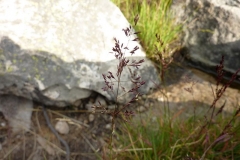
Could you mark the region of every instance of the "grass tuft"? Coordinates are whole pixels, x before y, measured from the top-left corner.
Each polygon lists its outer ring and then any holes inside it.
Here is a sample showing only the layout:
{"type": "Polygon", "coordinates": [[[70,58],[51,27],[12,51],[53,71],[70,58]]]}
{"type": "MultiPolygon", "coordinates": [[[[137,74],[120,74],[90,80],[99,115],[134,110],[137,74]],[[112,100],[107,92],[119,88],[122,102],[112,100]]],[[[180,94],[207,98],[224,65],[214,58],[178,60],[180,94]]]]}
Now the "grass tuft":
{"type": "Polygon", "coordinates": [[[176,45],[179,39],[179,35],[182,30],[182,24],[175,24],[175,19],[173,18],[173,14],[170,9],[173,0],[116,0],[112,0],[121,10],[130,23],[134,25],[134,19],[131,18],[138,15],[139,20],[138,21],[138,25],[134,28],[142,33],[139,36],[141,44],[146,51],[147,56],[155,61],[159,61],[159,52],[165,59],[170,58],[175,51],[181,47],[176,45]],[[161,39],[161,44],[155,40],[159,38],[161,39]]]}

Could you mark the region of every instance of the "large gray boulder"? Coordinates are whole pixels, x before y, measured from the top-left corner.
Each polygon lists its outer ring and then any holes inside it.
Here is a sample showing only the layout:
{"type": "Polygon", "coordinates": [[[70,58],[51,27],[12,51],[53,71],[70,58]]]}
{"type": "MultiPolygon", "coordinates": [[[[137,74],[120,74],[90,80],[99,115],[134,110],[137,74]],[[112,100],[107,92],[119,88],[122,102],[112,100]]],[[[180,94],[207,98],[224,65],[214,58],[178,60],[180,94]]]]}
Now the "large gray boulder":
{"type": "MultiPolygon", "coordinates": [[[[108,70],[116,77],[118,61],[113,54],[109,53],[115,45],[114,37],[117,38],[123,46],[127,46],[129,50],[124,50],[125,55],[130,59],[129,64],[134,60],[139,61],[145,58],[145,61],[137,70],[132,67],[132,73],[135,69],[137,77],[139,74],[146,83],[140,90],[141,93],[146,93],[157,84],[160,84],[156,70],[151,62],[146,59],[145,54],[138,42],[132,41],[136,36],[125,37],[123,30],[130,25],[118,8],[108,0],[89,0],[85,1],[63,0],[36,1],[28,0],[1,0],[0,3],[0,104],[0,110],[8,121],[14,132],[24,129],[29,131],[31,120],[31,109],[33,105],[32,101],[39,102],[44,105],[48,106],[53,105],[59,107],[64,107],[70,105],[74,105],[80,99],[89,97],[92,91],[96,91],[111,100],[115,101],[117,97],[110,91],[107,92],[103,90],[105,82],[101,74],[108,74],[108,70]],[[139,48],[132,57],[130,51],[136,46],[139,48]]],[[[128,69],[124,69],[121,77],[121,85],[127,91],[133,87],[135,87],[131,80],[131,75],[128,69]]],[[[119,92],[118,102],[125,102],[131,100],[133,95],[125,94],[121,88],[119,92]]],[[[117,84],[113,85],[115,94],[116,94],[117,84]]]]}
{"type": "MultiPolygon", "coordinates": [[[[105,84],[102,74],[111,71],[114,75],[117,71],[118,60],[116,60],[114,54],[109,53],[114,46],[114,36],[125,46],[131,50],[125,52],[126,56],[130,56],[130,51],[137,45],[140,49],[129,59],[146,60],[136,71],[137,75],[141,75],[146,84],[142,87],[141,92],[146,94],[156,84],[160,84],[156,70],[151,62],[145,58],[144,52],[138,42],[130,41],[136,37],[126,37],[122,30],[130,25],[118,8],[109,0],[90,0],[86,1],[62,0],[38,1],[26,0],[0,0],[0,88],[0,94],[11,94],[40,102],[47,105],[54,105],[62,107],[69,105],[73,105],[75,101],[89,96],[93,90],[105,96],[110,100],[115,100],[115,96],[110,92],[106,92],[102,90],[105,84]]],[[[133,87],[127,68],[122,75],[121,84],[127,90],[133,87]]],[[[131,99],[131,95],[123,94],[123,90],[119,90],[119,95],[123,95],[119,101],[125,102],[131,99]]],[[[117,85],[114,85],[115,90],[117,85]]]]}
{"type": "Polygon", "coordinates": [[[187,48],[184,53],[186,58],[197,67],[201,68],[208,72],[215,72],[215,70],[210,71],[211,69],[215,69],[217,64],[221,61],[222,54],[225,58],[224,68],[226,72],[235,73],[240,67],[240,2],[236,0],[188,0],[184,1],[175,1],[172,8],[177,14],[174,14],[179,22],[183,22],[184,28],[184,33],[182,41],[183,47],[187,48]]]}

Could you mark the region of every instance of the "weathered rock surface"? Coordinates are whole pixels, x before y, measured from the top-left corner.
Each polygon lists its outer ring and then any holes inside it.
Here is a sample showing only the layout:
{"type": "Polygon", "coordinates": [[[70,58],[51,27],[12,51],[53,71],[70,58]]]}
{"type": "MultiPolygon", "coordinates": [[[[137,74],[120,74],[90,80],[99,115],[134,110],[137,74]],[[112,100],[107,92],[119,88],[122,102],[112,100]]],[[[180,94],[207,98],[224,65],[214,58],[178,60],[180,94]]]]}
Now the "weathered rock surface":
{"type": "Polygon", "coordinates": [[[187,20],[184,24],[184,33],[182,41],[183,45],[186,49],[185,55],[189,60],[193,62],[195,66],[202,68],[207,71],[214,69],[221,59],[222,55],[225,57],[225,61],[224,65],[227,72],[234,73],[240,68],[240,7],[240,1],[230,0],[185,0],[187,1],[175,2],[172,8],[177,14],[176,15],[178,21],[183,22],[183,20],[187,20]]]}
{"type": "MultiPolygon", "coordinates": [[[[98,92],[111,100],[117,99],[111,92],[104,92],[102,89],[105,84],[101,74],[111,71],[114,75],[117,71],[118,60],[116,60],[114,55],[109,53],[114,46],[114,36],[131,50],[137,45],[140,49],[129,60],[142,60],[145,56],[138,42],[133,41],[131,43],[122,30],[130,25],[117,7],[107,0],[71,1],[62,0],[52,1],[12,0],[2,0],[0,3],[0,94],[0,110],[8,121],[14,132],[18,132],[21,128],[28,130],[31,123],[32,101],[40,102],[45,105],[52,105],[62,107],[73,105],[80,99],[89,97],[93,90],[98,92]]],[[[154,68],[150,61],[146,60],[138,70],[137,75],[141,75],[146,84],[141,91],[146,94],[150,89],[154,87],[154,83],[159,83],[158,77],[154,68]]],[[[131,82],[128,70],[124,70],[122,74],[121,83],[127,90],[133,86],[131,82]]],[[[131,96],[125,94],[118,99],[122,102],[130,100],[131,96]]],[[[122,90],[119,90],[119,95],[123,95],[122,90]]],[[[130,56],[130,52],[126,52],[126,56],[130,56]]],[[[130,37],[131,40],[136,37],[130,37]]],[[[116,84],[114,88],[116,92],[116,84]]]]}
{"type": "MultiPolygon", "coordinates": [[[[114,37],[126,45],[131,49],[138,45],[141,48],[130,59],[134,59],[139,60],[144,58],[145,54],[138,42],[133,41],[129,43],[129,39],[124,34],[122,29],[130,26],[122,14],[119,9],[108,0],[70,1],[59,0],[55,1],[9,0],[2,0],[0,4],[0,94],[12,94],[43,103],[47,105],[55,105],[61,107],[69,105],[80,99],[88,97],[92,91],[98,92],[111,100],[115,100],[115,98],[111,93],[103,91],[104,81],[102,77],[102,73],[112,72],[113,74],[117,72],[117,66],[118,62],[113,55],[109,53],[114,46],[114,37]]],[[[160,83],[154,67],[147,59],[138,70],[137,74],[142,76],[142,79],[146,81],[146,85],[142,88],[142,92],[147,93],[155,84],[151,82],[160,83]]],[[[132,87],[128,70],[123,73],[121,81],[128,81],[123,84],[126,90],[132,87]]],[[[126,95],[122,97],[122,103],[132,98],[126,95]]],[[[130,56],[130,52],[126,52],[126,56],[130,56]]],[[[120,89],[119,94],[122,94],[120,89]]]]}
{"type": "Polygon", "coordinates": [[[28,130],[30,129],[31,121],[31,115],[33,107],[33,102],[30,100],[23,98],[11,95],[12,96],[7,95],[9,96],[0,96],[0,110],[4,115],[6,120],[8,120],[9,126],[11,126],[12,131],[14,134],[21,131],[28,130]]]}

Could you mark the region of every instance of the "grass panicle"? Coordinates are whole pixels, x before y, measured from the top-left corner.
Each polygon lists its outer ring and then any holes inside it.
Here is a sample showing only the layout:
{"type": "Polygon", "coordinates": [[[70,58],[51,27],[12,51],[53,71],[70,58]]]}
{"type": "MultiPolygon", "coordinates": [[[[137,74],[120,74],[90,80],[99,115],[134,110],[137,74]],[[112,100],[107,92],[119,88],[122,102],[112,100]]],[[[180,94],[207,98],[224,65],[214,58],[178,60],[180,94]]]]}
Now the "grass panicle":
{"type": "MultiPolygon", "coordinates": [[[[195,106],[193,114],[189,119],[183,120],[177,117],[183,113],[180,111],[172,115],[170,112],[168,98],[163,90],[162,92],[165,99],[164,106],[158,106],[164,108],[163,116],[157,117],[154,121],[151,115],[148,117],[140,117],[140,121],[121,121],[121,125],[115,128],[117,117],[125,117],[124,120],[129,120],[131,116],[136,115],[133,111],[128,109],[130,105],[136,101],[141,94],[138,89],[144,87],[145,81],[141,81],[141,75],[138,76],[134,75],[132,69],[137,69],[145,61],[143,60],[130,62],[125,56],[125,51],[129,50],[132,54],[140,48],[136,47],[131,49],[124,45],[115,38],[115,45],[111,52],[119,62],[117,66],[117,73],[108,72],[102,75],[105,82],[103,90],[112,92],[118,102],[120,88],[127,93],[134,93],[129,102],[121,106],[117,104],[114,110],[109,112],[107,109],[101,108],[101,104],[95,107],[100,109],[104,113],[109,113],[112,117],[112,133],[109,144],[110,148],[110,159],[124,159],[145,160],[154,159],[152,160],[167,159],[171,160],[176,159],[188,160],[209,159],[226,159],[240,159],[240,125],[238,119],[240,115],[240,105],[236,110],[231,117],[222,117],[222,113],[227,102],[226,101],[219,107],[217,107],[219,101],[226,90],[236,78],[240,68],[227,83],[223,84],[222,81],[224,74],[224,56],[217,67],[217,77],[216,88],[212,90],[214,100],[210,106],[208,112],[202,117],[196,115],[195,106]],[[134,87],[127,91],[121,81],[121,77],[122,71],[127,68],[129,70],[134,87]],[[117,87],[116,93],[112,88],[117,87]]],[[[115,2],[138,31],[142,33],[133,31],[131,26],[123,29],[123,34],[128,37],[133,34],[137,34],[139,38],[131,39],[133,41],[140,41],[146,51],[148,57],[158,63],[161,70],[161,78],[163,82],[169,64],[173,62],[172,53],[176,51],[179,46],[175,47],[183,25],[176,25],[170,9],[173,0],[159,0],[155,1],[149,0],[135,0],[131,1],[125,0],[113,0],[115,2]],[[135,15],[137,15],[132,22],[130,19],[135,15]]],[[[184,90],[190,93],[194,98],[194,85],[198,82],[192,82],[189,78],[190,88],[184,88],[184,90]]],[[[109,157],[105,150],[103,157],[109,157]]],[[[161,85],[160,89],[164,88],[161,85]]]]}

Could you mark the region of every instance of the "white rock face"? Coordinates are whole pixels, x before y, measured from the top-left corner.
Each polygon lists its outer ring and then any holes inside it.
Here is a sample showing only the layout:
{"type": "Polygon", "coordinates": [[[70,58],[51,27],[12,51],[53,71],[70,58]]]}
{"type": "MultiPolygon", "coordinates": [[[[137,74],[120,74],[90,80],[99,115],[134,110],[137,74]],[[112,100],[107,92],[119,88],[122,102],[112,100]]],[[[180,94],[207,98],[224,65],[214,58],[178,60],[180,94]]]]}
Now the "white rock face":
{"type": "MultiPolygon", "coordinates": [[[[84,59],[93,62],[101,62],[113,60],[115,56],[110,56],[109,53],[114,45],[113,37],[118,37],[119,40],[127,43],[128,39],[122,33],[122,29],[130,25],[118,8],[108,0],[89,0],[85,1],[67,0],[53,0],[43,1],[21,0],[2,0],[0,3],[1,6],[0,11],[0,24],[1,22],[0,31],[1,35],[6,35],[16,43],[20,45],[22,49],[35,50],[37,49],[51,53],[67,62],[73,62],[80,59],[84,59]]],[[[138,51],[135,56],[145,56],[144,51],[138,51]]],[[[137,43],[132,43],[130,47],[141,46],[137,43]]]]}
{"type": "MultiPolygon", "coordinates": [[[[46,105],[52,105],[62,107],[69,105],[73,105],[80,99],[87,98],[94,91],[98,92],[111,100],[117,99],[110,93],[102,91],[105,84],[101,74],[111,71],[116,76],[118,62],[115,58],[114,54],[110,53],[115,43],[113,39],[115,36],[123,46],[128,45],[129,51],[124,51],[126,56],[130,56],[129,52],[136,46],[140,48],[134,55],[137,61],[141,59],[145,58],[145,54],[138,42],[132,41],[134,37],[127,38],[122,30],[130,25],[120,11],[113,3],[108,0],[89,0],[85,1],[73,0],[54,0],[44,1],[22,0],[0,0],[0,7],[0,74],[0,94],[12,94],[40,102],[46,105]]],[[[142,80],[147,82],[142,90],[144,94],[160,82],[153,64],[146,58],[144,63],[137,71],[137,75],[142,75],[142,80]]],[[[120,84],[128,90],[132,88],[131,77],[127,68],[122,75],[121,81],[127,82],[120,84]]],[[[126,101],[132,98],[129,96],[122,97],[122,101],[126,101]]],[[[122,96],[122,90],[118,93],[122,96]]]]}

